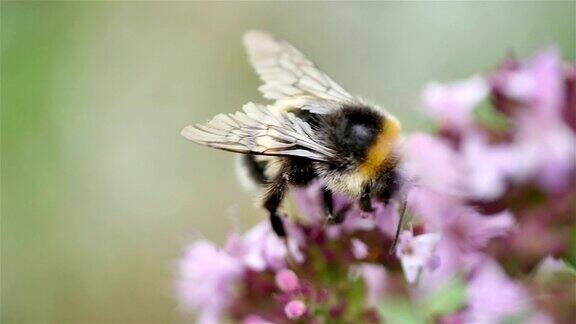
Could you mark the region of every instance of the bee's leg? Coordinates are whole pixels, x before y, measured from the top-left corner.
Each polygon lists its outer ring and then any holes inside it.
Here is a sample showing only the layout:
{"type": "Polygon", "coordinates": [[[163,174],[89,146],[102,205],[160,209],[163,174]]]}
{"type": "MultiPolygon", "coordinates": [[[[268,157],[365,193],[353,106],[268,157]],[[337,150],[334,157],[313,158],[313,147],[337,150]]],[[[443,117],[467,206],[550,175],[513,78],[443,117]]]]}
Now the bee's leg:
{"type": "Polygon", "coordinates": [[[334,218],[333,211],[333,196],[331,191],[327,188],[323,187],[322,189],[323,197],[323,207],[325,216],[328,221],[328,222],[332,222],[334,218]]]}
{"type": "Polygon", "coordinates": [[[368,213],[369,213],[373,212],[372,201],[371,196],[369,192],[365,191],[360,198],[359,202],[359,206],[362,211],[368,213]]]}
{"type": "Polygon", "coordinates": [[[287,184],[284,178],[280,176],[269,185],[265,194],[264,201],[264,205],[265,209],[269,212],[269,217],[272,228],[279,238],[285,237],[286,233],[283,222],[280,216],[278,215],[277,210],[284,197],[287,188],[287,184]]]}
{"type": "Polygon", "coordinates": [[[323,187],[323,206],[326,219],[329,224],[339,224],[343,222],[345,217],[345,213],[334,213],[333,200],[333,195],[331,190],[327,188],[323,187]]]}

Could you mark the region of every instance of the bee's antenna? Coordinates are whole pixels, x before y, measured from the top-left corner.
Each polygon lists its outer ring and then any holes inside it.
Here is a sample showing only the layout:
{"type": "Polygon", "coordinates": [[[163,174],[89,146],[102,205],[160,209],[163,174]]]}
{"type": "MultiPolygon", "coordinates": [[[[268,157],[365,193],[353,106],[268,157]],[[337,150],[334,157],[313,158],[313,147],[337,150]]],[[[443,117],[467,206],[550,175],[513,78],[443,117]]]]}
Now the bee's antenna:
{"type": "Polygon", "coordinates": [[[394,254],[395,252],[401,230],[403,226],[404,217],[407,207],[407,199],[405,198],[402,202],[400,207],[400,211],[399,213],[400,215],[399,220],[396,231],[394,240],[391,247],[389,252],[390,254],[394,254]]]}

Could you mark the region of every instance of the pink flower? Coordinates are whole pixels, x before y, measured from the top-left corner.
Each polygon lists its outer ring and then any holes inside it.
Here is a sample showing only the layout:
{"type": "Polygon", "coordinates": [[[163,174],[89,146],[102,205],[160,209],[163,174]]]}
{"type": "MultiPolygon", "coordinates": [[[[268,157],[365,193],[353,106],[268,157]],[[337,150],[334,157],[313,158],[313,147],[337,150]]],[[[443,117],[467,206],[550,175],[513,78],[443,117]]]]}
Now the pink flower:
{"type": "Polygon", "coordinates": [[[324,218],[323,201],[321,190],[322,185],[319,181],[315,181],[305,187],[296,186],[292,188],[292,195],[301,214],[306,217],[301,217],[301,221],[306,224],[314,225],[321,224],[324,218]]]}
{"type": "Polygon", "coordinates": [[[287,318],[292,319],[296,319],[301,317],[305,313],[307,309],[306,305],[302,301],[298,300],[293,300],[286,304],[286,305],[284,309],[284,312],[287,318]]]}
{"type": "Polygon", "coordinates": [[[399,243],[396,252],[397,257],[399,258],[406,278],[409,283],[415,283],[422,269],[425,267],[433,268],[437,266],[433,252],[440,239],[440,235],[433,233],[424,234],[414,237],[411,231],[404,231],[400,236],[399,243]]]}
{"type": "Polygon", "coordinates": [[[482,215],[471,209],[462,210],[462,212],[458,215],[455,213],[447,216],[444,225],[443,233],[459,243],[462,249],[480,249],[486,246],[489,241],[494,238],[506,236],[511,230],[515,224],[514,219],[510,213],[506,211],[492,215],[482,215]]]}
{"type": "Polygon", "coordinates": [[[269,321],[268,321],[257,315],[249,315],[241,322],[244,324],[273,324],[273,322],[269,321]]]}
{"type": "Polygon", "coordinates": [[[420,275],[420,279],[418,283],[418,291],[426,295],[436,291],[458,275],[466,275],[476,268],[479,263],[486,259],[486,255],[478,251],[470,250],[466,251],[461,249],[455,241],[442,237],[438,243],[434,251],[433,267],[424,268],[420,275]]]}
{"type": "Polygon", "coordinates": [[[518,129],[515,139],[515,147],[520,157],[516,160],[522,160],[526,168],[526,178],[535,177],[539,185],[544,189],[550,192],[556,192],[564,189],[569,185],[571,176],[576,169],[576,135],[567,124],[558,118],[550,119],[542,119],[535,115],[525,115],[518,119],[518,129]],[[537,132],[533,131],[538,128],[537,132]]]}
{"type": "Polygon", "coordinates": [[[516,179],[531,180],[535,178],[538,185],[543,189],[553,193],[564,190],[569,184],[569,178],[574,176],[576,168],[576,137],[569,123],[569,114],[565,110],[574,111],[573,102],[570,108],[570,91],[569,81],[571,68],[564,69],[559,52],[553,48],[541,52],[527,64],[510,68],[502,69],[492,76],[493,92],[515,101],[515,109],[509,113],[513,122],[513,140],[511,151],[516,153],[517,157],[508,164],[517,166],[509,171],[516,179]]]}
{"type": "Polygon", "coordinates": [[[492,261],[487,261],[475,272],[468,286],[468,292],[469,304],[465,313],[465,322],[470,323],[498,323],[510,316],[518,315],[530,309],[530,305],[528,293],[520,284],[507,277],[498,264],[492,261]]]}
{"type": "Polygon", "coordinates": [[[354,238],[351,241],[351,249],[352,253],[356,259],[364,259],[368,254],[368,247],[365,243],[358,239],[354,238]]]}
{"type": "Polygon", "coordinates": [[[397,227],[399,220],[399,213],[400,205],[402,202],[397,199],[391,201],[385,205],[381,203],[374,204],[374,216],[373,220],[377,228],[384,234],[390,238],[392,238],[395,236],[397,227]]]}
{"type": "Polygon", "coordinates": [[[294,291],[299,288],[299,280],[296,274],[292,270],[286,269],[281,269],[275,276],[275,281],[277,286],[284,292],[290,292],[294,291]]]}
{"type": "Polygon", "coordinates": [[[473,199],[490,201],[495,199],[502,195],[506,189],[509,181],[526,173],[527,166],[525,161],[513,145],[507,144],[489,144],[487,139],[479,133],[471,133],[463,139],[461,150],[461,157],[464,171],[466,175],[466,190],[473,199]]]}
{"type": "Polygon", "coordinates": [[[370,264],[367,263],[360,265],[360,273],[365,283],[367,291],[367,300],[369,305],[377,305],[381,298],[384,296],[386,287],[387,277],[386,269],[382,265],[378,264],[370,264]]]}
{"type": "Polygon", "coordinates": [[[483,248],[491,239],[507,235],[513,228],[515,224],[514,218],[510,213],[506,211],[492,215],[483,215],[479,213],[471,207],[467,206],[451,197],[422,188],[411,192],[410,198],[410,206],[421,219],[425,222],[427,230],[441,233],[443,240],[450,239],[461,249],[466,251],[483,248]]]}
{"type": "Polygon", "coordinates": [[[243,236],[233,235],[228,242],[226,249],[233,255],[242,261],[244,265],[253,270],[260,271],[267,269],[282,269],[285,265],[286,257],[288,253],[298,262],[303,262],[303,257],[299,249],[300,242],[299,241],[300,236],[296,229],[292,228],[291,224],[287,224],[289,233],[288,245],[290,250],[289,253],[284,241],[279,238],[272,230],[268,221],[263,221],[254,227],[243,236]]]}
{"type": "Polygon", "coordinates": [[[495,76],[495,84],[502,93],[521,103],[542,118],[546,119],[559,117],[564,99],[563,69],[560,55],[556,49],[553,48],[543,51],[525,65],[519,68],[501,71],[500,74],[495,76]]]}
{"type": "Polygon", "coordinates": [[[456,196],[463,196],[466,192],[465,179],[465,171],[464,166],[456,150],[445,140],[425,134],[414,134],[409,137],[404,145],[404,154],[402,167],[402,172],[408,181],[413,182],[416,187],[425,187],[432,190],[449,194],[456,196]]]}
{"type": "Polygon", "coordinates": [[[427,112],[434,118],[438,120],[441,126],[451,127],[462,130],[468,127],[472,124],[473,118],[472,111],[478,103],[484,99],[488,93],[488,86],[485,80],[480,77],[473,77],[463,81],[447,84],[431,83],[426,86],[423,92],[423,99],[427,112]]]}
{"type": "Polygon", "coordinates": [[[205,241],[198,241],[188,247],[185,255],[180,264],[180,272],[179,291],[182,303],[186,306],[199,313],[199,322],[206,323],[217,321],[221,313],[229,304],[233,298],[235,282],[242,276],[244,269],[241,262],[224,251],[217,249],[212,243],[205,241]]]}
{"type": "Polygon", "coordinates": [[[569,271],[569,269],[565,261],[553,257],[549,255],[542,260],[538,265],[535,272],[536,276],[546,277],[547,276],[569,271]]]}

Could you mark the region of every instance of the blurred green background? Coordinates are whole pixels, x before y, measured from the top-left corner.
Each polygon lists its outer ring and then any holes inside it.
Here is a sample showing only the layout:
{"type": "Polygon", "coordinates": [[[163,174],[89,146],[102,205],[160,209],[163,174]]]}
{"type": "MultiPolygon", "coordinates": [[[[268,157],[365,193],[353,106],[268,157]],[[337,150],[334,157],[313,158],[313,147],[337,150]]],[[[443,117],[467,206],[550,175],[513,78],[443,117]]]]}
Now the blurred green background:
{"type": "Polygon", "coordinates": [[[94,2],[1,2],[1,291],[1,322],[173,322],[183,320],[173,290],[177,261],[186,244],[200,235],[221,243],[231,228],[230,214],[237,208],[241,227],[245,229],[263,217],[235,180],[232,155],[193,145],[178,135],[184,125],[204,121],[219,112],[232,112],[248,101],[260,101],[257,78],[247,63],[240,41],[244,30],[265,29],[290,40],[346,88],[383,105],[402,119],[408,132],[424,127],[425,120],[419,112],[419,91],[427,81],[460,79],[490,69],[510,51],[525,58],[544,45],[557,44],[566,59],[576,58],[575,2],[453,3],[310,3],[94,2]]]}

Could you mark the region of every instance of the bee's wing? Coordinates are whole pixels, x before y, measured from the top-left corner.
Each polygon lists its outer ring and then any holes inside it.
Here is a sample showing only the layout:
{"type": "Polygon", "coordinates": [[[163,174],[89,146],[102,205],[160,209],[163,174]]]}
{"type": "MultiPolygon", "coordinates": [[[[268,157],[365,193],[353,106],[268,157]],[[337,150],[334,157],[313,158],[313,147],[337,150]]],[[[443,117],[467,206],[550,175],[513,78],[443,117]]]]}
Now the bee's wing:
{"type": "Polygon", "coordinates": [[[291,98],[304,95],[310,95],[316,98],[340,102],[346,102],[355,101],[355,98],[320,70],[299,51],[289,43],[268,33],[260,31],[250,31],[245,34],[244,43],[251,63],[264,83],[259,89],[266,98],[275,100],[291,98]]]}
{"type": "Polygon", "coordinates": [[[249,103],[243,106],[243,111],[232,114],[219,114],[206,124],[185,127],[180,134],[193,142],[228,151],[247,154],[282,156],[297,156],[319,161],[333,161],[336,153],[318,140],[309,124],[298,118],[291,113],[270,109],[265,106],[249,103]]]}

